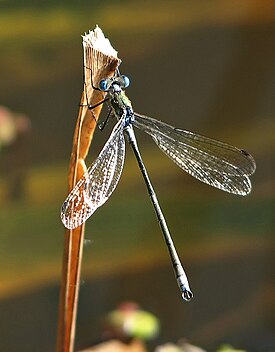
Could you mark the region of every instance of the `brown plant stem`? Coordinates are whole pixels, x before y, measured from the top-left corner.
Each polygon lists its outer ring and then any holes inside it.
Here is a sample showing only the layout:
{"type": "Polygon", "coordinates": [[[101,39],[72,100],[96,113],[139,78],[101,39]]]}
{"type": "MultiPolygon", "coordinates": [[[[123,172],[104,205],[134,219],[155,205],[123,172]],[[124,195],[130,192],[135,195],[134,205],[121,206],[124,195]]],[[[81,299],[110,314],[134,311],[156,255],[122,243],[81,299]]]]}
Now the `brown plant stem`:
{"type": "MultiPolygon", "coordinates": [[[[117,53],[113,48],[98,26],[94,31],[90,32],[83,37],[84,63],[84,88],[81,98],[80,107],[75,129],[73,140],[73,144],[69,169],[68,183],[70,192],[86,170],[85,160],[88,153],[93,136],[102,107],[102,104],[91,110],[87,105],[94,106],[104,99],[105,93],[94,89],[93,86],[97,87],[100,80],[112,76],[120,63],[120,61],[117,57],[117,53]]],[[[66,229],[64,239],[64,246],[63,265],[58,322],[57,345],[57,352],[72,352],[74,348],[75,333],[80,276],[84,235],[84,224],[76,229],[70,230],[66,229]]]]}

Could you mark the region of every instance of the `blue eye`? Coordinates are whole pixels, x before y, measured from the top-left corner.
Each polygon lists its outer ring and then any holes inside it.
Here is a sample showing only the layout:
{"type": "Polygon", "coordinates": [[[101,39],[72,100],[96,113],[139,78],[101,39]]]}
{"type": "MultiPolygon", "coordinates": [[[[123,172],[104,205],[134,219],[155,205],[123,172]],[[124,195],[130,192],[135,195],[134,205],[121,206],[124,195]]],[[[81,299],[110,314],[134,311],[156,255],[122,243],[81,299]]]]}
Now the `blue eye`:
{"type": "Polygon", "coordinates": [[[104,79],[100,81],[99,85],[99,89],[102,91],[107,91],[108,89],[108,81],[105,79],[104,79]]]}
{"type": "Polygon", "coordinates": [[[128,87],[130,83],[130,80],[127,76],[123,75],[121,76],[124,82],[124,88],[127,88],[128,87]]]}

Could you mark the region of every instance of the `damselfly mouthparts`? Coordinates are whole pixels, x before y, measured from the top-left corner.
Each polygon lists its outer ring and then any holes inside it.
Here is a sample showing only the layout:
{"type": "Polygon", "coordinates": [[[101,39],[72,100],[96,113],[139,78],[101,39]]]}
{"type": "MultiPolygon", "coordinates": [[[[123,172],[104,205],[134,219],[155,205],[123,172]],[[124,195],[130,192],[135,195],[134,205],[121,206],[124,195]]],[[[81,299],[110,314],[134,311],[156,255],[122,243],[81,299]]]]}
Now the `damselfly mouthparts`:
{"type": "Polygon", "coordinates": [[[160,149],[180,167],[199,180],[227,192],[240,195],[247,195],[251,190],[249,175],[253,174],[256,168],[255,162],[252,156],[243,150],[212,139],[173,127],[163,122],[134,112],[130,101],[123,90],[129,85],[129,79],[117,72],[115,76],[101,81],[98,89],[107,93],[107,98],[113,115],[118,120],[109,138],[99,155],[75,186],[62,205],[61,218],[64,225],[70,229],[76,228],[84,222],[103,204],[107,201],[117,185],[123,169],[125,153],[125,134],[133,150],[142,174],[166,242],[172,262],[175,275],[184,300],[190,300],[192,295],[186,275],[181,264],[155,193],[140,154],[134,132],[133,126],[142,130],[151,136],[160,149]]]}

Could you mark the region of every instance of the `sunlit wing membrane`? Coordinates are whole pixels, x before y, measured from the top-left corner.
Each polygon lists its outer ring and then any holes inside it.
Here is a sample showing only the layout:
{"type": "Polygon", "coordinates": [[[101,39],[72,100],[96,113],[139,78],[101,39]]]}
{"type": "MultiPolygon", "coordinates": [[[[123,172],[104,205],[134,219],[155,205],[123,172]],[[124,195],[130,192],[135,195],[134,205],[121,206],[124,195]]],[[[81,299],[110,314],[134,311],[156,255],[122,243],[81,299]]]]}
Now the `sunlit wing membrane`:
{"type": "Polygon", "coordinates": [[[146,116],[135,114],[135,120],[133,124],[150,135],[161,150],[177,164],[181,168],[199,180],[210,185],[233,194],[244,195],[248,194],[251,190],[251,184],[248,176],[254,173],[256,166],[255,162],[252,156],[245,151],[221,142],[183,130],[176,128],[162,122],[146,116]]]}
{"type": "Polygon", "coordinates": [[[72,229],[78,227],[84,222],[95,212],[97,208],[104,204],[108,199],[116,187],[121,175],[124,163],[125,153],[125,142],[123,132],[123,119],[120,119],[118,123],[115,126],[108,140],[105,144],[98,157],[88,169],[73,189],[64,202],[61,209],[61,219],[65,227],[72,229]]]}

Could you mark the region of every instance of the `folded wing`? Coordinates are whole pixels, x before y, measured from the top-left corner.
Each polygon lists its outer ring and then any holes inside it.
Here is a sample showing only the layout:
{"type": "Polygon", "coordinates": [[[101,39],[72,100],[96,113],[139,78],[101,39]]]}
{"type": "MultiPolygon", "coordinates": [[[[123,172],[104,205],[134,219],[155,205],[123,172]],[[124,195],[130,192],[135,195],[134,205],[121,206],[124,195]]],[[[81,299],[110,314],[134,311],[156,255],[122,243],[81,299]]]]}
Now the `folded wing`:
{"type": "Polygon", "coordinates": [[[116,187],[121,175],[124,163],[125,153],[125,142],[123,132],[123,122],[121,118],[115,126],[108,140],[105,144],[99,155],[78,182],[62,205],[61,212],[61,219],[65,227],[72,229],[78,227],[84,222],[95,212],[97,208],[104,204],[108,199],[116,187]]]}

